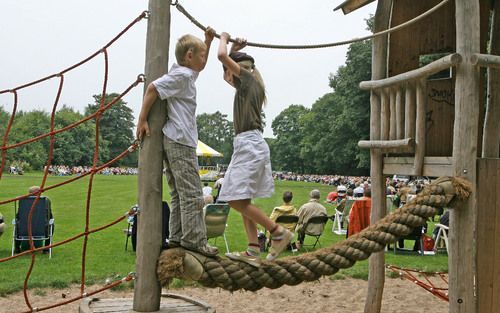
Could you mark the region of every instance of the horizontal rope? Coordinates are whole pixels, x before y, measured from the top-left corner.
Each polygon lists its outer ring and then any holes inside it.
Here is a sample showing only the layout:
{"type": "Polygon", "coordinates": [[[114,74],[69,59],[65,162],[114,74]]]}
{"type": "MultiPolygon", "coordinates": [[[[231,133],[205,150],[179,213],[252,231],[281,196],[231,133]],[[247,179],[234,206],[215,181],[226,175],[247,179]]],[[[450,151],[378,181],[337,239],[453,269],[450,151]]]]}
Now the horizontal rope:
{"type": "MultiPolygon", "coordinates": [[[[290,45],[272,44],[251,42],[247,42],[247,46],[250,46],[260,48],[283,49],[312,49],[333,47],[345,45],[374,38],[379,36],[386,35],[399,30],[415,23],[430,15],[449,2],[449,0],[443,0],[434,7],[412,19],[392,28],[359,38],[355,38],[348,40],[321,44],[299,45],[290,45]]],[[[194,24],[203,31],[206,31],[207,27],[202,24],[191,15],[187,11],[177,0],[173,5],[185,16],[194,24]]],[[[215,37],[220,38],[220,34],[215,33],[215,37]]],[[[229,39],[229,42],[235,42],[235,39],[229,39]]]]}

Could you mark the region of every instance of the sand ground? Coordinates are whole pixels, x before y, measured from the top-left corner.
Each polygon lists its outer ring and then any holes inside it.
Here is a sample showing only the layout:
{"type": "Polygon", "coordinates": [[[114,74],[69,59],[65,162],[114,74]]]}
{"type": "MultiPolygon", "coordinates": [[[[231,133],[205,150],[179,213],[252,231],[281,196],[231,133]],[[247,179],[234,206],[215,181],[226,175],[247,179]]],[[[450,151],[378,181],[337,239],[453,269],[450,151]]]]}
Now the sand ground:
{"type": "MultiPolygon", "coordinates": [[[[276,290],[264,289],[254,292],[239,291],[232,293],[219,289],[209,289],[193,287],[166,290],[166,291],[192,297],[203,301],[213,306],[218,313],[247,312],[272,313],[279,312],[295,313],[310,312],[323,312],[350,313],[363,312],[365,298],[367,290],[367,282],[362,280],[349,278],[342,280],[333,281],[327,278],[323,278],[315,282],[303,283],[297,286],[284,286],[276,290]]],[[[448,303],[436,297],[424,289],[407,280],[387,278],[385,286],[382,307],[382,313],[397,313],[448,312],[448,303]]],[[[30,291],[30,301],[33,307],[40,307],[63,301],[73,295],[79,294],[79,286],[75,286],[67,290],[45,289],[30,291]]],[[[0,299],[0,313],[6,313],[23,312],[28,310],[22,291],[0,299]]],[[[106,291],[95,296],[102,299],[123,298],[133,298],[133,289],[126,289],[117,291],[106,291]]],[[[65,306],[47,310],[44,312],[57,313],[65,313],[78,312],[79,301],[65,306]]],[[[91,286],[88,290],[95,290],[100,286],[91,286]]]]}

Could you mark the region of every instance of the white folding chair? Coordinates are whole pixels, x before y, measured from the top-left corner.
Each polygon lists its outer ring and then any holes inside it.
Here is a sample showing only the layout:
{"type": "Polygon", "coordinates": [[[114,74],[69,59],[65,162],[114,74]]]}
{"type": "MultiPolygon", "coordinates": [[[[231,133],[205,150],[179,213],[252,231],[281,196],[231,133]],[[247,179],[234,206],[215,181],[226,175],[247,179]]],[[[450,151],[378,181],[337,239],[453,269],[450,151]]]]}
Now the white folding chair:
{"type": "Polygon", "coordinates": [[[446,250],[446,251],[449,255],[448,240],[448,233],[449,227],[445,225],[439,223],[434,226],[438,229],[438,233],[437,233],[433,250],[437,252],[440,248],[442,245],[442,243],[444,243],[446,250]]]}

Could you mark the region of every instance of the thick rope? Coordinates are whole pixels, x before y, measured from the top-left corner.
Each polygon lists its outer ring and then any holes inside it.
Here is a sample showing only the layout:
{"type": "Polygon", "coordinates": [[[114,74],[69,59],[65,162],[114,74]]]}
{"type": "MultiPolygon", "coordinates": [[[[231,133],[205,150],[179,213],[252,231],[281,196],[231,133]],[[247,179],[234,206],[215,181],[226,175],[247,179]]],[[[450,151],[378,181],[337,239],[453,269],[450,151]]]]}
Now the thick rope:
{"type": "Polygon", "coordinates": [[[164,285],[169,283],[172,278],[190,279],[195,280],[204,286],[213,288],[217,287],[232,291],[243,289],[253,291],[266,287],[271,289],[278,288],[284,285],[296,285],[302,282],[316,280],[324,275],[331,275],[342,269],[351,267],[358,261],[367,259],[371,254],[382,251],[387,244],[396,242],[399,237],[407,235],[416,227],[424,225],[427,219],[437,214],[439,208],[449,205],[455,199],[463,200],[469,196],[471,188],[468,182],[460,178],[442,178],[427,187],[409,203],[357,234],[330,247],[326,247],[313,252],[294,257],[285,257],[274,262],[262,261],[261,267],[257,268],[242,262],[236,262],[223,257],[209,258],[189,253],[180,248],[167,250],[162,253],[159,258],[157,272],[160,282],[164,285]]]}
{"type": "MultiPolygon", "coordinates": [[[[261,43],[247,42],[247,46],[250,46],[260,48],[285,49],[312,49],[333,47],[345,45],[374,38],[379,36],[386,35],[399,30],[415,23],[427,17],[442,7],[450,1],[448,0],[443,0],[432,8],[414,18],[392,28],[359,38],[355,38],[348,40],[330,43],[305,45],[285,45],[261,43]]],[[[171,5],[176,7],[180,13],[187,17],[190,21],[203,31],[206,31],[207,27],[202,24],[191,15],[187,11],[183,6],[177,1],[171,5]]],[[[220,35],[216,33],[214,37],[220,38],[220,35]]],[[[235,39],[230,39],[229,42],[235,42],[235,39]]]]}

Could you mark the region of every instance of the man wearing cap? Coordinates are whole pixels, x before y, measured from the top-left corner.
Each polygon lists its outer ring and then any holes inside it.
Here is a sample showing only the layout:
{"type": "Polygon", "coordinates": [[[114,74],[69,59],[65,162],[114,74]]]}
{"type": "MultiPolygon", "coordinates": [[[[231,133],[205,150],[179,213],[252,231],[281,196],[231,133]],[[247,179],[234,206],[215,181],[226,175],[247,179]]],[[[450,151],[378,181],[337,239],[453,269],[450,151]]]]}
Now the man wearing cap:
{"type": "MultiPolygon", "coordinates": [[[[296,227],[296,230],[298,238],[297,244],[297,248],[301,247],[304,241],[305,235],[305,231],[304,227],[305,225],[311,217],[323,215],[323,216],[327,216],[327,211],[325,207],[319,203],[320,195],[320,190],[314,189],[309,194],[310,198],[309,202],[306,203],[301,206],[297,214],[299,216],[299,220],[296,227]]],[[[323,231],[324,225],[314,224],[308,226],[308,228],[311,232],[320,233],[323,231]]]]}

